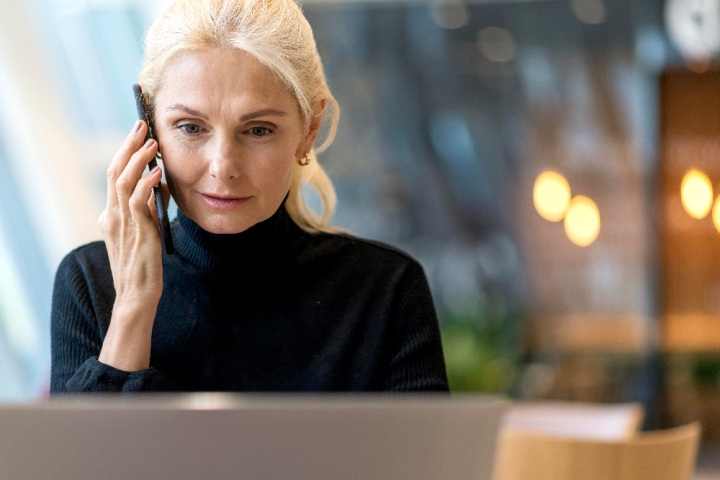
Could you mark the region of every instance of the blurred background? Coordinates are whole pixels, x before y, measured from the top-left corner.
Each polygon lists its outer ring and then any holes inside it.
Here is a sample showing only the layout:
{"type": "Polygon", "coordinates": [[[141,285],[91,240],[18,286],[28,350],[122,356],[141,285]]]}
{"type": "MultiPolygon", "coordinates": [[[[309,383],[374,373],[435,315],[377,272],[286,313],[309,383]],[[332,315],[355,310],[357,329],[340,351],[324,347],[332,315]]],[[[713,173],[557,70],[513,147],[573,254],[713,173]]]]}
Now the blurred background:
{"type": "MultiPolygon", "coordinates": [[[[519,399],[557,399],[594,402],[640,402],[646,407],[646,428],[662,428],[702,420],[706,443],[720,442],[720,200],[720,72],[715,70],[715,57],[720,51],[720,0],[457,0],[404,1],[305,0],[301,5],[314,31],[331,89],[342,107],[337,141],[320,159],[336,186],[339,201],[334,221],[361,236],[397,245],[420,260],[428,275],[441,324],[451,390],[502,392],[519,399]]],[[[104,207],[107,165],[136,119],[131,87],[141,66],[143,34],[168,0],[3,0],[0,9],[0,401],[25,400],[47,395],[50,368],[49,325],[52,285],[57,264],[71,249],[100,237],[95,220],[104,207]]]]}

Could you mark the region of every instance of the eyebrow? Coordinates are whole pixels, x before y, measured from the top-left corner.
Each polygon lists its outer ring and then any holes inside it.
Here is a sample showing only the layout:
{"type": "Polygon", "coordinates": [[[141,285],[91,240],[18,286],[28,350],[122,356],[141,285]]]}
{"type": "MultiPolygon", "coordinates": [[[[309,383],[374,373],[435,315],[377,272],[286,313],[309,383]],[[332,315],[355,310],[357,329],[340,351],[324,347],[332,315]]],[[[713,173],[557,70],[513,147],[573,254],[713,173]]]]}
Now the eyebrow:
{"type": "Polygon", "coordinates": [[[166,109],[166,111],[181,110],[207,121],[209,119],[205,115],[191,108],[181,104],[174,104],[166,109]]]}
{"type": "Polygon", "coordinates": [[[287,113],[282,111],[271,108],[266,108],[253,112],[243,115],[240,120],[245,121],[264,116],[268,115],[283,116],[287,116],[287,113]]]}
{"type": "MultiPolygon", "coordinates": [[[[287,116],[287,113],[273,108],[266,108],[243,115],[240,120],[245,121],[268,115],[287,116]]],[[[191,108],[181,104],[175,104],[167,108],[167,111],[179,110],[184,111],[190,114],[198,117],[204,120],[208,120],[207,116],[191,108]]]]}

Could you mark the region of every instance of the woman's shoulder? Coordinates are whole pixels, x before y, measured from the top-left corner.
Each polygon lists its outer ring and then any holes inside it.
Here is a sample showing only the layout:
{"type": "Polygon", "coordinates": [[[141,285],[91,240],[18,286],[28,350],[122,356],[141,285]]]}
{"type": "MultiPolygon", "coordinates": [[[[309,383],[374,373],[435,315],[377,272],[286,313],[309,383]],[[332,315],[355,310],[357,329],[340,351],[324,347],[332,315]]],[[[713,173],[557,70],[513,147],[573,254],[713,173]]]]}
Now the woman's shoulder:
{"type": "Polygon", "coordinates": [[[55,310],[62,310],[69,305],[73,305],[77,308],[84,318],[94,322],[98,322],[102,332],[106,332],[109,324],[115,294],[113,280],[106,247],[104,242],[96,241],[78,247],[69,252],[60,263],[56,273],[53,291],[53,316],[57,319],[55,310]]]}
{"type": "Polygon", "coordinates": [[[69,252],[62,260],[58,268],[58,274],[62,271],[75,270],[79,269],[86,270],[90,269],[94,270],[101,269],[105,267],[110,268],[108,255],[106,246],[104,241],[95,241],[80,246],[69,252]]]}
{"type": "Polygon", "coordinates": [[[421,265],[412,255],[398,247],[379,241],[360,237],[349,233],[319,233],[311,235],[312,239],[301,255],[318,261],[327,260],[336,264],[361,270],[385,272],[389,269],[399,271],[407,271],[424,273],[421,265]]]}
{"type": "Polygon", "coordinates": [[[69,252],[63,259],[57,269],[55,278],[56,288],[58,283],[64,283],[73,290],[106,290],[110,288],[114,290],[110,265],[106,247],[104,241],[95,241],[78,247],[69,252]]]}

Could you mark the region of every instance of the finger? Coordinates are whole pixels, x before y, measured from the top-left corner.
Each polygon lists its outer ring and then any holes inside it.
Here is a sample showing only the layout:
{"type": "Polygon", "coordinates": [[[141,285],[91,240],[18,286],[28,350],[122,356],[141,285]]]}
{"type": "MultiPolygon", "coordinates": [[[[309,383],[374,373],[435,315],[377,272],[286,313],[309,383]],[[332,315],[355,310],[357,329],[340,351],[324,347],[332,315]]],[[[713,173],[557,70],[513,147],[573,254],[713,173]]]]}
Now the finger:
{"type": "Polygon", "coordinates": [[[148,206],[150,213],[156,224],[159,228],[160,225],[158,217],[155,196],[154,189],[152,189],[150,198],[149,198],[148,202],[148,206]]]}
{"type": "Polygon", "coordinates": [[[116,183],[116,187],[119,205],[121,214],[126,214],[129,200],[136,188],[145,168],[155,156],[157,149],[157,142],[151,139],[141,148],[133,154],[123,172],[118,179],[116,183]]]}
{"type": "Polygon", "coordinates": [[[130,159],[131,155],[139,149],[143,142],[146,132],[146,125],[144,121],[138,120],[133,129],[125,140],[113,159],[107,171],[108,188],[107,191],[107,206],[112,207],[118,205],[118,199],[116,189],[116,183],[130,159]]]}
{"type": "Polygon", "coordinates": [[[152,195],[152,188],[157,185],[161,177],[161,170],[157,166],[153,171],[138,181],[134,191],[128,202],[129,208],[136,223],[141,224],[144,222],[154,222],[151,211],[148,207],[148,202],[152,195]]]}
{"type": "MultiPolygon", "coordinates": [[[[160,225],[158,216],[157,211],[157,205],[156,203],[154,189],[153,190],[150,198],[148,201],[148,207],[150,210],[151,214],[156,221],[157,224],[160,225]]],[[[169,206],[169,203],[171,195],[168,185],[165,183],[161,183],[163,191],[163,197],[165,205],[166,211],[169,206]]]]}

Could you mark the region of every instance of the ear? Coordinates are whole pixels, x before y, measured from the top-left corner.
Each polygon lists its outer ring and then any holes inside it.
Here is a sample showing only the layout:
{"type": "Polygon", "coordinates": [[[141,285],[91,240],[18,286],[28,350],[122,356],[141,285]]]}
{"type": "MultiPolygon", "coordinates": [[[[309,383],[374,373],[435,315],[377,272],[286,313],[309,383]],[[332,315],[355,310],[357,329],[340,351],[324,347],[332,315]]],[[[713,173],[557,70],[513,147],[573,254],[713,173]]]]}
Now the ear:
{"type": "Polygon", "coordinates": [[[313,115],[310,120],[308,131],[305,137],[300,143],[295,155],[298,158],[302,158],[312,149],[320,128],[324,111],[327,103],[326,99],[323,99],[318,102],[313,110],[313,115]]]}

